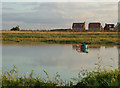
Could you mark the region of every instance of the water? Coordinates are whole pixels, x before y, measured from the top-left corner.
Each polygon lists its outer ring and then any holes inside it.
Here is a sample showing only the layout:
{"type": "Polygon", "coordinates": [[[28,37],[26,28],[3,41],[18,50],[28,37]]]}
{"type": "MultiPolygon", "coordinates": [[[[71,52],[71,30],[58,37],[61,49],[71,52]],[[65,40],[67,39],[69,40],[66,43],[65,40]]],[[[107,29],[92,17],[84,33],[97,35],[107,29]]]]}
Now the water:
{"type": "MultiPolygon", "coordinates": [[[[0,46],[0,75],[2,74],[2,46],[0,46]]],[[[0,88],[2,87],[2,80],[0,76],[0,79],[0,88]]],[[[0,42],[1,44],[1,40],[0,42]]]]}
{"type": "Polygon", "coordinates": [[[2,72],[2,46],[0,44],[0,75],[2,72]]]}
{"type": "Polygon", "coordinates": [[[56,72],[58,72],[61,76],[62,79],[66,80],[70,80],[70,78],[77,77],[79,71],[83,69],[81,68],[86,69],[90,71],[95,69],[95,64],[96,62],[97,64],[99,56],[102,60],[102,66],[112,65],[114,69],[115,68],[118,68],[118,48],[116,47],[103,47],[105,46],[98,47],[88,48],[88,53],[79,52],[71,45],[46,45],[32,46],[28,46],[16,45],[18,46],[12,45],[8,45],[10,46],[4,45],[2,48],[2,69],[3,73],[9,69],[12,69],[13,65],[14,65],[19,68],[19,75],[23,75],[27,72],[30,73],[33,69],[36,77],[38,74],[43,77],[46,77],[43,71],[43,70],[47,71],[49,75],[51,78],[55,77],[56,72]]]}

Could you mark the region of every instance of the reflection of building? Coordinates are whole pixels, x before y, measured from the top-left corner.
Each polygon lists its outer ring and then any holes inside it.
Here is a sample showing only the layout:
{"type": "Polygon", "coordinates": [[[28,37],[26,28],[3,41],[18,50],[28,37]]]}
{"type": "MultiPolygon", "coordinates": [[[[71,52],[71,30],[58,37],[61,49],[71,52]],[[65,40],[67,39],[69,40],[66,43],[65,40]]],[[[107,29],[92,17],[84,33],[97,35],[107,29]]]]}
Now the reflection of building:
{"type": "Polygon", "coordinates": [[[72,28],[74,30],[84,31],[85,29],[85,22],[83,23],[73,23],[72,28]]]}
{"type": "Polygon", "coordinates": [[[88,28],[89,31],[101,31],[102,30],[102,26],[101,23],[89,23],[88,28]]]}
{"type": "Polygon", "coordinates": [[[88,46],[85,44],[76,44],[78,45],[73,45],[73,49],[77,51],[78,52],[88,53],[88,46]]]}

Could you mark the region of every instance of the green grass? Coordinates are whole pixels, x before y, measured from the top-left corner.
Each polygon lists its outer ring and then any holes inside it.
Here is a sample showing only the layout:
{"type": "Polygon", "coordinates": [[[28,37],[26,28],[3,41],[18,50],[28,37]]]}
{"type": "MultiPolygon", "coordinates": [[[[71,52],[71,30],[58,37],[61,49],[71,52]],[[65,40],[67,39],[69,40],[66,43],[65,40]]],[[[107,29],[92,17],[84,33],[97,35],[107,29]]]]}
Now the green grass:
{"type": "Polygon", "coordinates": [[[4,87],[8,87],[6,88],[11,87],[25,87],[29,88],[33,87],[31,88],[38,87],[42,88],[45,87],[52,87],[53,88],[59,86],[63,86],[64,84],[64,88],[66,86],[72,85],[72,84],[64,82],[62,81],[64,80],[60,79],[60,76],[57,72],[56,75],[52,81],[51,81],[49,76],[47,72],[44,70],[45,75],[46,73],[46,78],[44,78],[44,79],[39,76],[35,77],[33,77],[34,72],[32,69],[32,71],[29,75],[29,77],[25,77],[28,75],[25,75],[21,77],[19,77],[17,68],[14,66],[12,70],[9,71],[4,73],[2,77],[2,86],[4,87]]]}
{"type": "Polygon", "coordinates": [[[46,71],[43,72],[46,74],[46,78],[44,78],[44,79],[39,76],[35,77],[33,77],[34,71],[31,72],[28,77],[25,75],[24,75],[21,77],[19,77],[17,68],[14,66],[13,65],[13,69],[9,71],[4,73],[1,77],[2,77],[2,84],[3,88],[6,87],[4,88],[13,87],[28,87],[26,88],[42,87],[40,88],[46,87],[51,88],[49,87],[54,88],[55,88],[59,86],[60,87],[66,87],[68,88],[68,86],[72,88],[76,88],[77,86],[77,88],[81,87],[85,88],[87,87],[104,88],[118,87],[117,88],[120,86],[120,71],[118,69],[114,69],[110,68],[112,69],[109,68],[109,70],[104,67],[102,68],[100,64],[98,63],[96,68],[92,71],[82,70],[82,71],[78,73],[78,77],[76,78],[72,78],[71,76],[72,81],[67,82],[61,79],[59,74],[57,72],[56,75],[54,78],[55,79],[51,79],[46,71]]]}
{"type": "Polygon", "coordinates": [[[8,42],[11,43],[22,43],[24,44],[29,42],[34,43],[40,43],[55,44],[72,44],[85,43],[93,45],[97,44],[100,45],[119,45],[119,39],[120,37],[117,32],[29,32],[25,31],[27,32],[3,32],[2,35],[2,40],[3,44],[7,44],[8,42]]]}
{"type": "Polygon", "coordinates": [[[88,75],[87,76],[83,78],[80,82],[78,82],[76,86],[84,86],[85,87],[90,86],[94,86],[100,88],[104,88],[102,87],[106,88],[115,87],[116,85],[116,87],[120,86],[120,71],[119,73],[118,69],[114,69],[116,70],[109,70],[111,71],[104,70],[100,72],[98,72],[94,71],[81,74],[84,76],[84,75],[88,75]]]}

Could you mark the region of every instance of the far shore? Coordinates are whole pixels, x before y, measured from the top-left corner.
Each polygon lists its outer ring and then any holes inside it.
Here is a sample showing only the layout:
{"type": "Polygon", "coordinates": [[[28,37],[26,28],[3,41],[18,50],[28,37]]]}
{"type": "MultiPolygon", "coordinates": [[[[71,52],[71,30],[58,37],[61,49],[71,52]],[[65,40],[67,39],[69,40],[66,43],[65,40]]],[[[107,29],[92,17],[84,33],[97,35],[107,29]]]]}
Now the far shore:
{"type": "Polygon", "coordinates": [[[91,45],[120,45],[119,41],[119,37],[120,37],[118,33],[119,32],[77,32],[69,31],[71,32],[67,31],[34,31],[28,30],[30,31],[0,31],[2,34],[2,43],[5,44],[80,44],[85,43],[91,45]]]}
{"type": "Polygon", "coordinates": [[[0,33],[44,33],[48,32],[53,33],[51,32],[56,33],[120,33],[116,31],[87,31],[89,30],[83,31],[68,31],[70,30],[66,31],[58,31],[54,30],[56,31],[52,30],[22,30],[18,31],[4,30],[0,30],[0,33]]]}

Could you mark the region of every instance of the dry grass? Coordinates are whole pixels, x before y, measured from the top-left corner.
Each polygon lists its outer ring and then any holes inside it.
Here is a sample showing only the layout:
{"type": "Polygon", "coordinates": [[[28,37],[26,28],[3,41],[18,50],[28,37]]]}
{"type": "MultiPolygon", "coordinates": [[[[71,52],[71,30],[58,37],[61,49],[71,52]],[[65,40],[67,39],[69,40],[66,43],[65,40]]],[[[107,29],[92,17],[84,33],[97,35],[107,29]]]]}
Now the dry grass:
{"type": "Polygon", "coordinates": [[[112,34],[118,34],[118,32],[73,32],[71,31],[72,32],[66,31],[65,32],[63,31],[59,32],[61,31],[44,31],[46,32],[42,31],[37,31],[35,30],[36,31],[32,30],[28,31],[30,30],[26,31],[13,31],[7,30],[3,30],[1,31],[0,29],[0,33],[63,33],[61,34],[65,33],[63,34],[69,34],[73,33],[77,34],[80,33],[84,34],[88,33],[88,34],[92,33],[96,33],[109,34],[107,33],[112,34]]]}
{"type": "Polygon", "coordinates": [[[76,44],[81,43],[96,44],[107,44],[118,45],[119,43],[119,37],[118,32],[59,32],[55,31],[55,32],[48,31],[42,32],[44,31],[2,31],[2,39],[3,43],[11,42],[12,44],[12,42],[23,43],[32,42],[43,43],[58,44],[76,44]]]}

